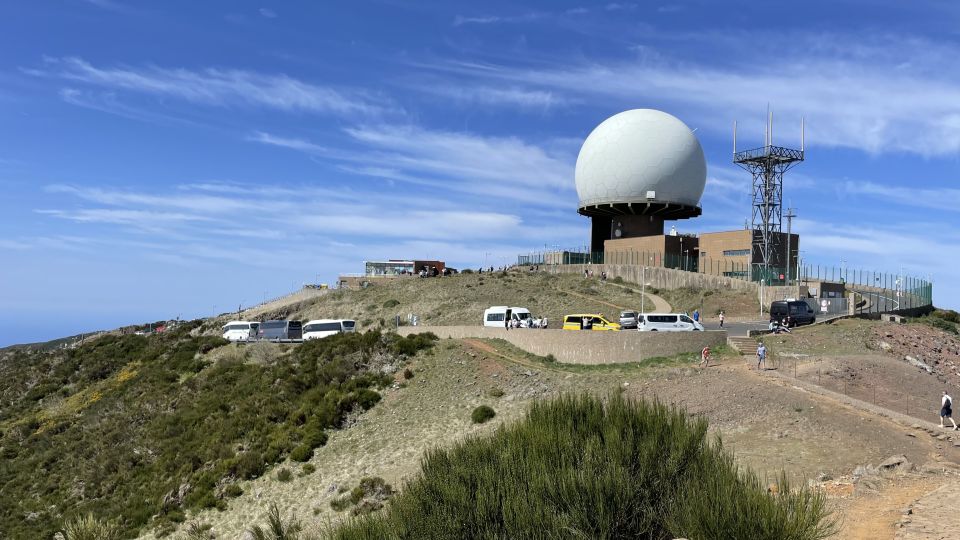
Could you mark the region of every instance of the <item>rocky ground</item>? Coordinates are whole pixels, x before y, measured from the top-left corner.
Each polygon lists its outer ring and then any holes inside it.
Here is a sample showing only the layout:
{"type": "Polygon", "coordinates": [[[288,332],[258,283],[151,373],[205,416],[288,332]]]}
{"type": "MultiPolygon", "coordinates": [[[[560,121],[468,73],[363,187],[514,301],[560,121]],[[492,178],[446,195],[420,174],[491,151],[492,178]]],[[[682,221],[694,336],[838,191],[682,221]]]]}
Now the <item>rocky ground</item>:
{"type": "Polygon", "coordinates": [[[932,530],[944,503],[924,498],[930,491],[958,483],[955,464],[960,460],[960,438],[930,425],[928,411],[919,409],[934,376],[880,350],[870,353],[865,344],[892,331],[883,325],[855,322],[835,326],[809,328],[770,346],[781,360],[776,369],[783,376],[791,368],[797,369],[797,379],[751,370],[746,360],[729,354],[707,370],[697,369],[692,355],[658,367],[621,366],[575,367],[547,364],[501,343],[479,340],[442,340],[433,353],[412,362],[413,379],[406,380],[398,369],[394,386],[385,392],[385,399],[347,429],[332,434],[330,441],[309,463],[316,471],[311,473],[302,465],[286,464],[293,473],[292,481],[279,482],[276,468],[267,475],[243,485],[244,492],[225,512],[207,511],[192,519],[212,525],[219,538],[238,538],[254,523],[263,521],[269,504],[277,503],[286,515],[295,514],[314,528],[322,528],[349,516],[349,510],[335,511],[330,504],[366,477],[380,477],[397,489],[418,472],[420,458],[427,448],[448,445],[459,439],[488,433],[500,424],[518,419],[531,401],[563,392],[624,393],[636,398],[657,399],[684,407],[692,413],[705,416],[738,460],[772,482],[782,470],[794,481],[808,482],[827,492],[844,523],[839,538],[892,538],[897,531],[932,530]],[[861,381],[913,393],[915,425],[874,414],[838,391],[839,399],[807,390],[818,381],[815,369],[820,369],[819,383],[837,388],[845,378],[862,398],[870,387],[861,381]],[[486,425],[471,424],[470,412],[481,403],[493,407],[498,416],[486,425]]]}

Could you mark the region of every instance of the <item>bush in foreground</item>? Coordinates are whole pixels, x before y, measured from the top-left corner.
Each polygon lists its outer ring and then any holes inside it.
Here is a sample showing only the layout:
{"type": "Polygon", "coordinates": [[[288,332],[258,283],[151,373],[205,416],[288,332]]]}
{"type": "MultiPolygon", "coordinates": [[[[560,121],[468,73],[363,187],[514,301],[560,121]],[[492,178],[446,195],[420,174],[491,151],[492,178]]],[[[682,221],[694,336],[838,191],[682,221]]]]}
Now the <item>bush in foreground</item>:
{"type": "Polygon", "coordinates": [[[498,430],[493,436],[470,438],[449,450],[434,449],[422,461],[422,471],[381,514],[359,518],[331,532],[335,539],[466,538],[730,538],[818,540],[835,533],[835,522],[826,508],[824,495],[803,489],[793,490],[783,482],[777,494],[770,494],[754,473],[740,470],[719,441],[707,441],[707,422],[658,403],[635,402],[614,394],[606,404],[593,396],[565,397],[534,404],[520,423],[498,430]]]}
{"type": "Polygon", "coordinates": [[[475,408],[472,413],[471,418],[474,424],[481,424],[486,422],[495,417],[495,412],[490,406],[482,405],[475,408]]]}

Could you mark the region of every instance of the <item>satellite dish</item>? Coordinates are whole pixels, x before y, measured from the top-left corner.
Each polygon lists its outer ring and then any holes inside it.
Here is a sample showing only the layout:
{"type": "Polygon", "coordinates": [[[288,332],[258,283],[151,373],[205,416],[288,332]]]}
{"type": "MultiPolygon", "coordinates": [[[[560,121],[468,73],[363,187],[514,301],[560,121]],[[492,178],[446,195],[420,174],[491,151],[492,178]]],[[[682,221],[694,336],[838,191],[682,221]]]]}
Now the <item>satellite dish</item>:
{"type": "Polygon", "coordinates": [[[615,229],[614,234],[615,237],[619,238],[622,236],[622,232],[620,228],[616,228],[618,229],[615,229]]]}

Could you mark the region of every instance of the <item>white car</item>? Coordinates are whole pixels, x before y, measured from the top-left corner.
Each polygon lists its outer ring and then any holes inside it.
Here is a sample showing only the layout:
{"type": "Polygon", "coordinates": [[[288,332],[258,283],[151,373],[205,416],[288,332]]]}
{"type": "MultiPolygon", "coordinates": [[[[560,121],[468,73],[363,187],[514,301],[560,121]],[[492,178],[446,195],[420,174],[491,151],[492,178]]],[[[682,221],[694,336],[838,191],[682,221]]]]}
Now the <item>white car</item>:
{"type": "Polygon", "coordinates": [[[704,327],[685,314],[644,313],[637,316],[638,322],[637,327],[638,331],[703,331],[704,327]]]}
{"type": "Polygon", "coordinates": [[[259,322],[243,321],[230,321],[222,327],[223,334],[222,335],[223,338],[233,342],[244,341],[255,339],[259,326],[259,322]]]}
{"type": "Polygon", "coordinates": [[[355,332],[355,328],[356,324],[354,320],[342,319],[323,319],[319,320],[313,320],[309,321],[303,325],[303,340],[318,339],[341,333],[355,332]]]}

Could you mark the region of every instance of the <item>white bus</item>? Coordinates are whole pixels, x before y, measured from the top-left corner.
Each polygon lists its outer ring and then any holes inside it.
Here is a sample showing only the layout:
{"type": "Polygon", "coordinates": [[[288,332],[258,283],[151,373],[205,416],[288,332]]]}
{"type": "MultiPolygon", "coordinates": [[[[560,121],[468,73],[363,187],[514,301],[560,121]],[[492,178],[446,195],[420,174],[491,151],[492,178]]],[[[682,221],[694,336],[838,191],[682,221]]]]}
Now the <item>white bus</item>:
{"type": "Polygon", "coordinates": [[[528,325],[533,319],[531,312],[527,308],[502,306],[493,306],[484,311],[483,318],[483,326],[505,328],[507,320],[518,320],[522,322],[526,321],[528,325]]]}
{"type": "Polygon", "coordinates": [[[232,342],[245,341],[251,340],[256,338],[259,322],[251,321],[232,321],[222,326],[222,337],[232,342]]]}
{"type": "Polygon", "coordinates": [[[304,324],[303,329],[303,340],[324,338],[335,334],[342,333],[355,332],[355,321],[346,319],[322,319],[318,320],[311,320],[304,324]]]}

